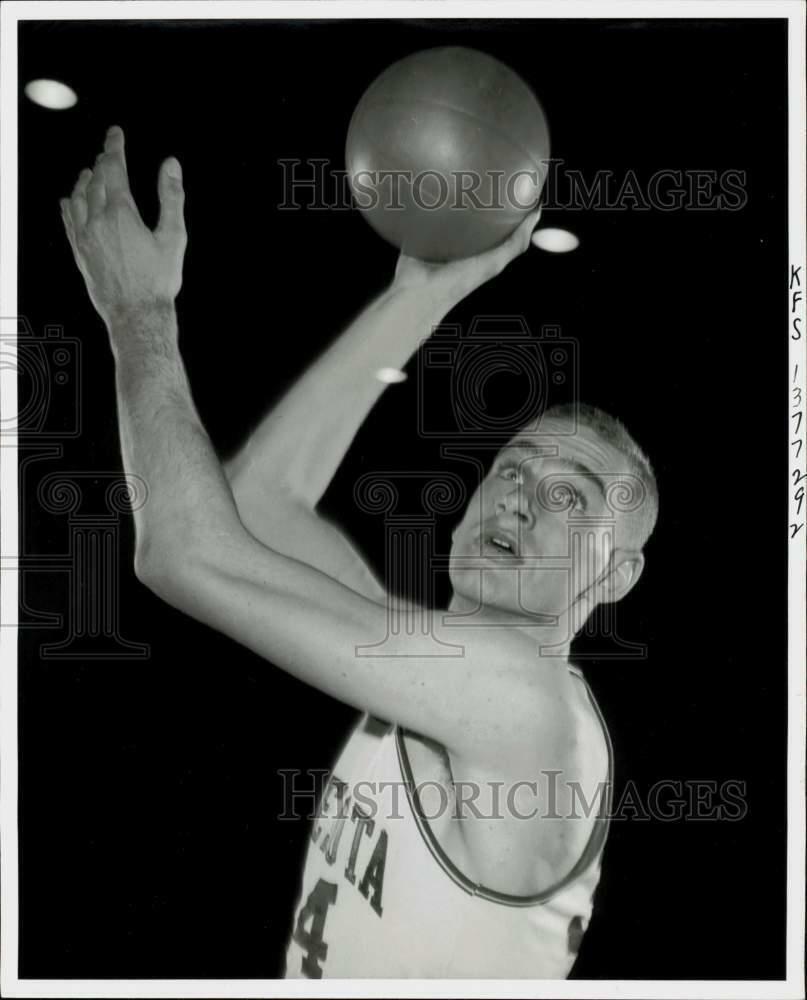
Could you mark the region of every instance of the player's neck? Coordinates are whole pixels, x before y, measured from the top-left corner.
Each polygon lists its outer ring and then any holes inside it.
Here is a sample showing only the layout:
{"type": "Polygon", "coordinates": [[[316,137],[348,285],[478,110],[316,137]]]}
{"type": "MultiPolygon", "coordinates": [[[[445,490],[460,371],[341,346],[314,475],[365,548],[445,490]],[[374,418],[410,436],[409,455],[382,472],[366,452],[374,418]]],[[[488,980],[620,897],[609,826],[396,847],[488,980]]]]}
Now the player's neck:
{"type": "Polygon", "coordinates": [[[523,632],[534,644],[539,655],[557,658],[558,663],[568,662],[570,650],[569,623],[566,616],[546,615],[518,613],[488,605],[481,605],[459,593],[454,593],[448,605],[449,621],[453,617],[455,624],[464,623],[470,625],[513,628],[523,632]]]}

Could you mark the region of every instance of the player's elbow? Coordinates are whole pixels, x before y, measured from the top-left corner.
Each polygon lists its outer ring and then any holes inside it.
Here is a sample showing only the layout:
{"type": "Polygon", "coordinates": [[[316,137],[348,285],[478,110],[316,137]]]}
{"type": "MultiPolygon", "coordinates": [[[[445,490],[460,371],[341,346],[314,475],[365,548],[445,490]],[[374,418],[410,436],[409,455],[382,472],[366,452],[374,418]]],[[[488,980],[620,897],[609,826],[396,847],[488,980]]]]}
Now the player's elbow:
{"type": "Polygon", "coordinates": [[[164,560],[157,560],[152,546],[148,546],[138,543],[135,550],[134,561],[134,573],[138,581],[150,590],[156,591],[159,586],[159,580],[164,572],[162,564],[164,560]]]}
{"type": "Polygon", "coordinates": [[[226,569],[236,566],[244,551],[238,544],[240,535],[224,535],[213,542],[207,542],[196,533],[178,528],[174,533],[152,538],[145,544],[137,544],[134,569],[139,581],[159,598],[177,610],[208,623],[215,617],[215,610],[222,594],[223,580],[230,580],[233,574],[226,569]]]}
{"type": "Polygon", "coordinates": [[[135,547],[134,572],[138,581],[167,603],[178,606],[183,592],[187,592],[190,570],[190,555],[187,549],[164,541],[140,541],[135,547]]]}

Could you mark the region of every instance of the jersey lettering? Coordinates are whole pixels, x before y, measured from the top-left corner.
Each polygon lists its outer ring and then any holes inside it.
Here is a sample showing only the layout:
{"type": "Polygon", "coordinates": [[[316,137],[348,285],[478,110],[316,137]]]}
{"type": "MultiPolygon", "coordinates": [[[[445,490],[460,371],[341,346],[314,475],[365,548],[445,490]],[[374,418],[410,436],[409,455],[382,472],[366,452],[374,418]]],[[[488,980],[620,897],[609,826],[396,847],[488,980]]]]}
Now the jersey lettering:
{"type": "Polygon", "coordinates": [[[334,903],[337,897],[337,886],[320,878],[300,911],[292,939],[306,952],[302,960],[301,970],[306,977],[316,979],[322,978],[322,969],[318,962],[327,960],[328,946],[323,937],[328,907],[334,903]],[[305,923],[311,919],[310,931],[305,929],[305,923]]]}
{"type": "Polygon", "coordinates": [[[337,815],[341,815],[342,803],[346,784],[334,775],[332,775],[325,788],[320,804],[318,812],[319,819],[313,824],[310,836],[312,842],[316,843],[322,830],[321,817],[327,817],[330,813],[329,806],[333,791],[337,792],[337,815]]]}
{"type": "Polygon", "coordinates": [[[336,859],[339,843],[349,810],[350,798],[345,799],[345,792],[347,785],[339,779],[333,778],[337,796],[337,808],[336,817],[331,819],[328,831],[320,843],[320,848],[325,855],[326,860],[329,865],[333,865],[336,859]]]}
{"type": "Polygon", "coordinates": [[[375,824],[374,820],[361,810],[358,806],[354,804],[351,819],[356,822],[356,826],[347,865],[344,872],[345,876],[350,883],[355,885],[355,868],[361,839],[363,831],[368,837],[372,836],[375,824]]]}
{"type": "Polygon", "coordinates": [[[372,895],[369,900],[372,907],[378,915],[382,917],[382,892],[387,850],[387,834],[386,830],[381,830],[379,837],[363,877],[358,888],[364,897],[368,899],[368,891],[372,888],[372,895]]]}

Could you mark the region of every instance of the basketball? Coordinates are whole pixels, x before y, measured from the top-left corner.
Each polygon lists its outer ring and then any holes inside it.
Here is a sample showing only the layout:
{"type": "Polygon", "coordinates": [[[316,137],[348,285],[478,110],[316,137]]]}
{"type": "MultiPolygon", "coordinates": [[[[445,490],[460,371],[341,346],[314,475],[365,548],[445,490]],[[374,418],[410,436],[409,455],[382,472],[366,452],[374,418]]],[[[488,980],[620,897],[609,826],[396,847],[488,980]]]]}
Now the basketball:
{"type": "Polygon", "coordinates": [[[346,144],[346,169],[355,204],[376,232],[410,256],[438,262],[476,255],[501,243],[537,204],[548,168],[549,136],[545,115],[534,93],[513,70],[488,54],[465,47],[441,47],[418,52],[390,65],[364,92],[350,120],[346,144]]]}

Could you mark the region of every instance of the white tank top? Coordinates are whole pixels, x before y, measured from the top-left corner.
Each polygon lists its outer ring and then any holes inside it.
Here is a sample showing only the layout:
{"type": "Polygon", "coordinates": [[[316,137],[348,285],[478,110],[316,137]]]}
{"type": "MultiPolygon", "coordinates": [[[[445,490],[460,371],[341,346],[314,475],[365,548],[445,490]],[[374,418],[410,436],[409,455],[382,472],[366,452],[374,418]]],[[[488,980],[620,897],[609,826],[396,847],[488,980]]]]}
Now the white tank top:
{"type": "Polygon", "coordinates": [[[292,933],[286,955],[286,978],[564,978],[569,974],[591,914],[608,827],[613,777],[613,751],[602,717],[585,680],[576,668],[570,668],[583,685],[604,732],[609,761],[602,762],[602,741],[591,741],[595,774],[607,773],[606,791],[586,847],[568,875],[551,888],[532,896],[511,896],[474,883],[455,866],[441,848],[420,810],[401,730],[364,716],[352,733],[334,767],[313,826],[292,933]]]}

